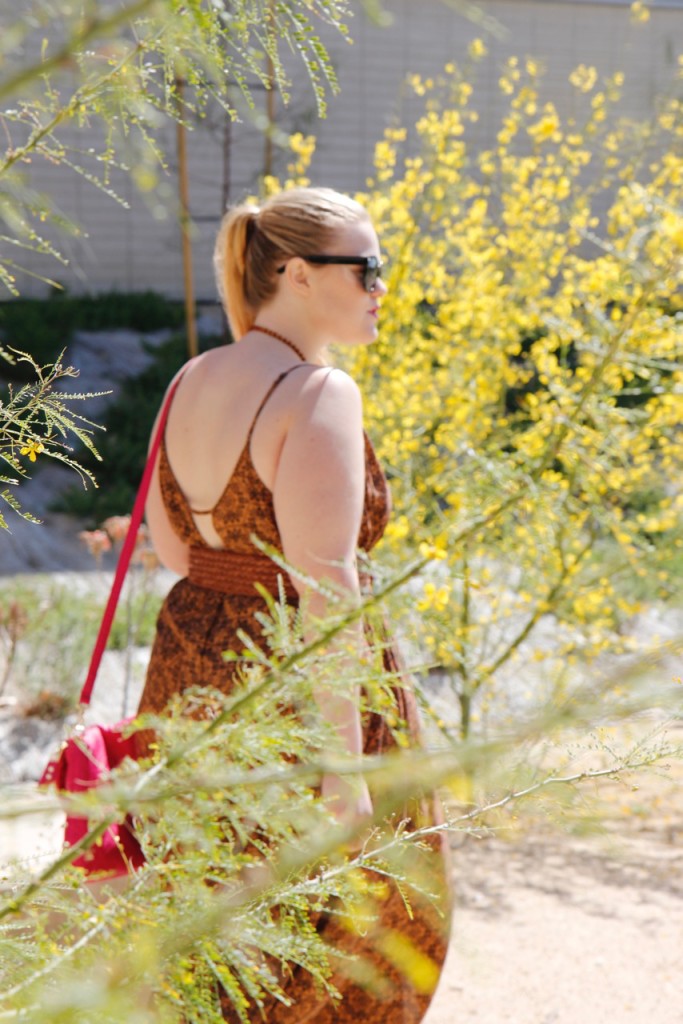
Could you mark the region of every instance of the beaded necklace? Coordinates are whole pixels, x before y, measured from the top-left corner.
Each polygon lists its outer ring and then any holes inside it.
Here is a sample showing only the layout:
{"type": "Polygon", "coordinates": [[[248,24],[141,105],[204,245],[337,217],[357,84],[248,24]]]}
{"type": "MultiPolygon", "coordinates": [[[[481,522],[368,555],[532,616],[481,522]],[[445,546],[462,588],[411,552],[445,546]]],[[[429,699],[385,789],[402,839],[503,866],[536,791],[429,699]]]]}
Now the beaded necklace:
{"type": "Polygon", "coordinates": [[[306,358],[298,347],[288,339],[275,331],[261,325],[255,324],[252,328],[252,330],[261,332],[279,341],[287,346],[304,362],[306,362],[306,358]]]}

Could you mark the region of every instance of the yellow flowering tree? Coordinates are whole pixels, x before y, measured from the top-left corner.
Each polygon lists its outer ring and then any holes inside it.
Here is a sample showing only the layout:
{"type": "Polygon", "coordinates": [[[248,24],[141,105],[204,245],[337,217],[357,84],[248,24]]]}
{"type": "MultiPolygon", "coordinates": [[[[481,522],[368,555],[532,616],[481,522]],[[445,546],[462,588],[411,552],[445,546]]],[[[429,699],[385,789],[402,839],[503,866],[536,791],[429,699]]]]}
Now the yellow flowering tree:
{"type": "MultiPolygon", "coordinates": [[[[472,86],[460,69],[450,64],[437,80],[411,79],[412,88],[425,104],[412,144],[404,127],[391,127],[377,145],[375,174],[363,199],[376,223],[391,267],[378,344],[355,355],[353,371],[363,381],[370,431],[391,474],[396,508],[384,555],[404,559],[415,546],[438,556],[418,596],[415,627],[428,662],[449,678],[460,706],[460,731],[466,735],[504,673],[522,699],[535,662],[542,662],[542,687],[558,695],[570,666],[594,665],[601,654],[627,652],[633,645],[622,625],[637,609],[638,587],[667,593],[681,564],[683,376],[683,318],[679,299],[683,261],[683,108],[674,88],[651,125],[620,124],[615,113],[624,76],[600,82],[595,69],[580,65],[569,78],[578,114],[565,120],[542,96],[542,73],[534,61],[509,60],[498,85],[508,102],[494,148],[478,152],[468,138],[478,118],[472,86]]],[[[486,54],[482,43],[474,43],[469,52],[474,63],[486,54]]]]}

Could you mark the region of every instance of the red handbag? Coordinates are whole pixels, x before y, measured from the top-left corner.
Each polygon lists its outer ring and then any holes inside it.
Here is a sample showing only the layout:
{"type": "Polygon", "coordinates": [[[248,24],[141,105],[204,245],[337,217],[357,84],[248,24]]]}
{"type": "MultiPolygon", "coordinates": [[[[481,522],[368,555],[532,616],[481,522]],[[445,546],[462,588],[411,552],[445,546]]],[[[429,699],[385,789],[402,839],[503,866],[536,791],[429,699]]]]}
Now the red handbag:
{"type": "MultiPolygon", "coordinates": [[[[86,791],[106,780],[112,770],[127,757],[136,759],[138,752],[135,734],[125,735],[124,730],[133,719],[127,719],[110,726],[91,725],[67,739],[56,758],[47,765],[39,784],[44,785],[54,784],[59,792],[74,793],[86,791]]],[[[73,859],[72,864],[83,869],[89,874],[112,876],[124,875],[141,867],[145,859],[135,833],[131,816],[127,815],[123,821],[110,824],[97,842],[83,853],[73,859]]],[[[70,847],[78,843],[88,832],[91,824],[87,818],[67,813],[64,834],[65,846],[70,847]]]]}
{"type": "MultiPolygon", "coordinates": [[[[108,780],[111,770],[128,758],[137,759],[139,753],[135,733],[130,733],[129,728],[132,718],[128,718],[110,726],[99,725],[77,726],[45,769],[38,784],[42,786],[54,785],[59,792],[74,793],[86,791],[108,780]]],[[[178,374],[170,388],[160,414],[118,562],[112,586],[94,647],[86,679],[79,700],[79,720],[89,704],[100,664],[109,635],[124,580],[134,551],[155,464],[172,399],[182,375],[178,374]]],[[[71,863],[91,874],[110,877],[127,874],[141,867],[145,859],[134,830],[132,819],[129,814],[123,821],[112,823],[95,844],[74,859],[71,863]]],[[[64,838],[66,847],[75,846],[87,833],[91,825],[87,818],[67,813],[64,838]]]]}

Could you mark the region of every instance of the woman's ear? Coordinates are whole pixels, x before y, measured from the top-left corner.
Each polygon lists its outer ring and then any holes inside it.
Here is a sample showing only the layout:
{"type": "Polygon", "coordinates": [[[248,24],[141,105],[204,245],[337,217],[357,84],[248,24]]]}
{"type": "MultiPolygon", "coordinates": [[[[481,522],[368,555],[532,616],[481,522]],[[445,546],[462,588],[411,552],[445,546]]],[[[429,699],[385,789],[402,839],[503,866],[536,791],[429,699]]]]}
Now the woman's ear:
{"type": "Polygon", "coordinates": [[[308,294],[310,290],[312,267],[306,261],[299,257],[292,257],[287,262],[284,275],[289,287],[299,294],[308,294]]]}

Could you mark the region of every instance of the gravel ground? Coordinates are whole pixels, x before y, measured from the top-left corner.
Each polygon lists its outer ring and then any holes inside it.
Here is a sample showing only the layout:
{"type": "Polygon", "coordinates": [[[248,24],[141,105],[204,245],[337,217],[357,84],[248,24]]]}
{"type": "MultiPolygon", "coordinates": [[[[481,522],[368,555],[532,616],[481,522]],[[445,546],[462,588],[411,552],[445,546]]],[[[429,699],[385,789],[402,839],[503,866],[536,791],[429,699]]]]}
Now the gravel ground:
{"type": "Polygon", "coordinates": [[[607,787],[605,831],[588,839],[537,826],[520,829],[510,839],[465,840],[454,852],[455,883],[458,893],[449,958],[437,994],[424,1024],[649,1024],[682,1024],[683,1015],[683,774],[679,761],[676,779],[649,777],[645,785],[625,797],[623,784],[616,782],[607,787]]]}

